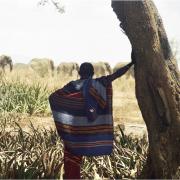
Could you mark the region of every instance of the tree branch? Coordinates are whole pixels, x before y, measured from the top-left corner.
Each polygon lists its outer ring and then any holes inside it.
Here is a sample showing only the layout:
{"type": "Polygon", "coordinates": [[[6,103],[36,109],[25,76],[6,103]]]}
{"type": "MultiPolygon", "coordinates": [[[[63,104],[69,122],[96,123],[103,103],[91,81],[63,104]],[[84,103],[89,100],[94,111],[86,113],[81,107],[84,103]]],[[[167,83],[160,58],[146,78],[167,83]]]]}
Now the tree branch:
{"type": "Polygon", "coordinates": [[[55,7],[58,11],[60,13],[64,13],[65,11],[65,10],[64,6],[61,5],[60,0],[40,0],[38,4],[43,6],[49,3],[51,3],[54,7],[55,5],[55,7]]]}

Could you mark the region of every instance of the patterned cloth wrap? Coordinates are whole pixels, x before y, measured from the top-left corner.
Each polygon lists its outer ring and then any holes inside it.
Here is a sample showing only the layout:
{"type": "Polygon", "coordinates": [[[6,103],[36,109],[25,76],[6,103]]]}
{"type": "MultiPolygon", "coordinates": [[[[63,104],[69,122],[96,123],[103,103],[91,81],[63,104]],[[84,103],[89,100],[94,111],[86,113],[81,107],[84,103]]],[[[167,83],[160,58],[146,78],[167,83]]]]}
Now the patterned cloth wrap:
{"type": "Polygon", "coordinates": [[[63,88],[56,91],[50,95],[49,100],[53,116],[58,133],[64,142],[67,150],[75,155],[93,156],[106,155],[111,154],[113,146],[113,138],[114,140],[113,131],[112,104],[112,86],[109,82],[108,86],[104,86],[101,82],[101,78],[98,79],[91,79],[90,86],[88,82],[88,94],[87,91],[87,86],[85,90],[85,84],[87,85],[87,80],[81,80],[73,81],[69,83],[63,88]],[[87,109],[86,109],[89,104],[87,104],[87,98],[90,98],[90,96],[98,103],[95,104],[96,110],[96,118],[90,120],[87,116],[87,109]]]}

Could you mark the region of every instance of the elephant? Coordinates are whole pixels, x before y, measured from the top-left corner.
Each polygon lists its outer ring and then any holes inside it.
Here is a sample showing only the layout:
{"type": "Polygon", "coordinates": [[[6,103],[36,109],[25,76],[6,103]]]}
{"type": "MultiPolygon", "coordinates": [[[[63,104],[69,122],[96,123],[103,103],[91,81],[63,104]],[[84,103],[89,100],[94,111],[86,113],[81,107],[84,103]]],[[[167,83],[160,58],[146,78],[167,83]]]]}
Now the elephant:
{"type": "Polygon", "coordinates": [[[92,63],[94,68],[95,76],[96,77],[104,76],[108,75],[112,73],[112,70],[110,66],[107,62],[98,62],[96,63],[92,63]]]}
{"type": "Polygon", "coordinates": [[[11,57],[10,56],[2,55],[0,57],[0,69],[1,67],[4,73],[5,71],[5,66],[8,65],[9,65],[10,69],[11,72],[13,68],[13,63],[11,57]]]}
{"type": "Polygon", "coordinates": [[[35,72],[41,77],[45,77],[51,75],[49,76],[54,76],[54,69],[55,69],[53,60],[46,58],[35,58],[31,60],[29,64],[29,65],[33,70],[35,72]]]}
{"type": "Polygon", "coordinates": [[[57,73],[59,76],[66,77],[72,77],[76,78],[78,77],[79,65],[77,63],[73,62],[63,62],[59,64],[57,68],[57,73]]]}

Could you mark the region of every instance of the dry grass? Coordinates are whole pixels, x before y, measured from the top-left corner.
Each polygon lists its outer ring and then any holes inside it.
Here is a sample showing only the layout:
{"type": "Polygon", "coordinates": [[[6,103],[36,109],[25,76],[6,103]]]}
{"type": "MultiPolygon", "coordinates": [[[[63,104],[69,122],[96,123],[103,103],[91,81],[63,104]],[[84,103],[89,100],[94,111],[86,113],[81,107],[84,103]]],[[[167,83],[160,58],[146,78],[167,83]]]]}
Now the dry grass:
{"type": "MultiPolygon", "coordinates": [[[[19,124],[18,120],[23,118],[21,116],[9,114],[7,113],[0,116],[0,123],[1,121],[0,132],[0,178],[19,178],[23,179],[42,178],[63,178],[63,146],[61,141],[55,130],[50,129],[48,130],[44,128],[35,128],[31,123],[29,132],[23,130],[19,124]]],[[[139,139],[130,137],[125,135],[122,130],[117,127],[115,133],[114,151],[111,156],[106,156],[89,158],[85,157],[83,161],[82,172],[82,178],[87,178],[91,179],[98,178],[109,178],[113,179],[122,178],[136,178],[139,174],[141,170],[146,159],[146,156],[148,144],[145,138],[139,139]]],[[[23,116],[24,121],[28,120],[23,116]]]]}
{"type": "Polygon", "coordinates": [[[135,83],[134,78],[130,76],[128,79],[127,76],[122,76],[122,77],[118,79],[113,82],[113,95],[114,93],[113,100],[113,107],[114,117],[116,122],[122,122],[120,123],[126,122],[130,122],[135,123],[133,122],[140,123],[144,123],[143,120],[135,95],[135,83]]]}

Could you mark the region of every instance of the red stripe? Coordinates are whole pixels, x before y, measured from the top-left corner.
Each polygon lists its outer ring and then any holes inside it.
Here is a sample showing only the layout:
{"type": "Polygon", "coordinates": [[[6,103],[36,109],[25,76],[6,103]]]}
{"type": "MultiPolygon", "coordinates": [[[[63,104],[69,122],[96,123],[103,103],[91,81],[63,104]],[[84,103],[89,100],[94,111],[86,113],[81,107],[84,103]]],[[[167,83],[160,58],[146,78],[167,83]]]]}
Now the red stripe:
{"type": "Polygon", "coordinates": [[[71,134],[90,134],[105,133],[112,133],[113,131],[113,129],[104,129],[100,130],[86,131],[75,131],[68,129],[64,129],[60,127],[60,128],[56,126],[57,128],[58,133],[65,132],[71,134]]]}
{"type": "Polygon", "coordinates": [[[66,143],[66,145],[72,148],[78,148],[83,147],[81,148],[90,147],[104,146],[109,146],[107,145],[112,146],[113,145],[113,141],[112,141],[108,143],[103,143],[97,144],[99,143],[95,144],[90,145],[92,144],[88,145],[88,144],[81,145],[77,144],[70,144],[66,143]]]}

